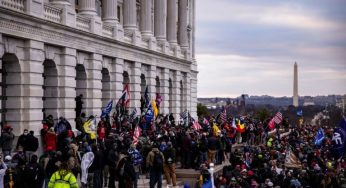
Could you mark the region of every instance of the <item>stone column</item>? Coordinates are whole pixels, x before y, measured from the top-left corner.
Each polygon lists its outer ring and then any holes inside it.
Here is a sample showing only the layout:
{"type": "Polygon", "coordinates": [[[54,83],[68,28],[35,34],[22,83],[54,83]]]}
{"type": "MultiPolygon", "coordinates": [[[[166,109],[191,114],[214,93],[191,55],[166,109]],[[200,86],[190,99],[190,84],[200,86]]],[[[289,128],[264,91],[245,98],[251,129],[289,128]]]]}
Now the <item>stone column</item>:
{"type": "Polygon", "coordinates": [[[177,44],[177,7],[177,0],[168,0],[167,17],[167,40],[169,43],[174,45],[177,44]]]}
{"type": "Polygon", "coordinates": [[[135,30],[137,28],[136,25],[136,0],[125,0],[124,3],[124,23],[123,25],[124,29],[133,30],[135,30]]]}
{"type": "Polygon", "coordinates": [[[79,14],[84,15],[97,15],[96,10],[95,4],[96,6],[95,0],[82,0],[78,2],[80,3],[80,4],[79,13],[79,14]]]}
{"type": "Polygon", "coordinates": [[[102,75],[102,55],[94,53],[90,55],[87,64],[86,71],[88,76],[87,77],[87,89],[86,91],[87,95],[84,100],[87,100],[88,105],[85,110],[88,115],[99,115],[101,111],[102,105],[101,99],[102,97],[101,91],[102,87],[102,81],[101,83],[102,75]]]}
{"type": "Polygon", "coordinates": [[[132,69],[129,71],[131,72],[129,76],[130,76],[130,85],[129,83],[130,89],[129,87],[131,97],[130,102],[130,106],[129,106],[131,110],[130,111],[135,107],[140,108],[141,89],[141,85],[140,87],[141,81],[141,77],[140,79],[141,73],[141,63],[137,62],[133,62],[131,66],[128,68],[132,69]]]}
{"type": "Polygon", "coordinates": [[[179,23],[179,43],[181,47],[181,48],[186,49],[188,48],[188,44],[187,27],[187,18],[188,20],[187,13],[187,0],[179,0],[179,15],[178,19],[179,23]]]}
{"type": "Polygon", "coordinates": [[[118,6],[117,0],[103,0],[102,3],[102,20],[106,23],[110,24],[111,25],[115,25],[120,22],[119,21],[117,17],[117,4],[118,6]]]}
{"type": "Polygon", "coordinates": [[[161,94],[163,98],[163,102],[162,100],[160,107],[161,113],[166,114],[170,113],[169,110],[169,69],[165,68],[163,69],[162,78],[160,78],[160,82],[161,92],[162,92],[161,94]]]}
{"type": "Polygon", "coordinates": [[[155,0],[154,11],[154,18],[155,22],[154,29],[154,34],[158,42],[159,41],[166,41],[166,28],[167,10],[167,0],[155,0]]]}
{"type": "Polygon", "coordinates": [[[152,30],[152,0],[141,0],[141,10],[140,25],[140,29],[143,37],[144,36],[151,37],[153,33],[152,30]]]}
{"type": "MultiPolygon", "coordinates": [[[[24,128],[35,131],[36,132],[40,130],[41,121],[43,120],[43,112],[42,114],[43,102],[42,98],[43,96],[43,78],[42,76],[43,72],[44,50],[44,43],[42,42],[31,40],[25,41],[23,52],[24,50],[24,58],[20,60],[23,67],[21,74],[21,94],[18,94],[19,97],[18,100],[22,100],[22,106],[20,107],[22,112],[21,114],[15,114],[7,113],[8,120],[10,120],[12,116],[21,116],[22,126],[13,128],[16,133],[20,132],[21,133],[24,128]]],[[[15,91],[6,91],[9,92],[17,92],[15,91]]],[[[14,104],[9,104],[7,105],[11,106],[14,104]]]]}
{"type": "Polygon", "coordinates": [[[59,103],[58,107],[58,111],[59,117],[62,116],[66,118],[71,124],[71,125],[75,125],[75,121],[74,120],[76,116],[75,108],[76,102],[75,103],[76,92],[75,87],[76,89],[76,70],[75,68],[77,64],[76,53],[76,49],[68,48],[64,48],[62,51],[60,64],[61,65],[57,66],[58,72],[59,92],[58,103],[59,103]]]}

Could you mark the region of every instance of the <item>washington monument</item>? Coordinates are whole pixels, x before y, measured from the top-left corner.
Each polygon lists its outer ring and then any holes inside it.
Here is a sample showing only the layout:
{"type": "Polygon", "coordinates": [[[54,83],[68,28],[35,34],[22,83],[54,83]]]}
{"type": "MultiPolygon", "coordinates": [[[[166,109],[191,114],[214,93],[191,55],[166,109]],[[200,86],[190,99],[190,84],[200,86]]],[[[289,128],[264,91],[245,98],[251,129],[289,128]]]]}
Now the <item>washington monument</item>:
{"type": "Polygon", "coordinates": [[[298,69],[297,64],[295,61],[294,68],[294,74],[293,89],[293,106],[298,107],[299,103],[298,102],[298,69]]]}

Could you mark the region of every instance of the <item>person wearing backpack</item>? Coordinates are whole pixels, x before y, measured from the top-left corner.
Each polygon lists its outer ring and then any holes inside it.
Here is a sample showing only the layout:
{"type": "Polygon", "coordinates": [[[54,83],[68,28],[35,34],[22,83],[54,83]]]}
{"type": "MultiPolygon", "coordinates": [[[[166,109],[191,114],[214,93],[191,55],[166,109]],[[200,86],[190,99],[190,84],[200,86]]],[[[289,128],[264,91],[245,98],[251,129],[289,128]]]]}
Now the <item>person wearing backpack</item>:
{"type": "Polygon", "coordinates": [[[48,188],[78,188],[78,184],[76,178],[71,171],[70,171],[66,162],[62,162],[64,163],[61,163],[59,170],[57,171],[52,175],[48,184],[48,188]]]}
{"type": "Polygon", "coordinates": [[[136,174],[136,178],[134,182],[134,188],[137,188],[137,183],[139,176],[140,172],[140,168],[143,161],[143,158],[139,151],[137,150],[135,145],[133,144],[131,144],[130,149],[128,151],[130,157],[136,174]]]}
{"type": "Polygon", "coordinates": [[[150,170],[150,188],[154,188],[157,183],[157,188],[161,188],[162,186],[162,175],[163,171],[164,157],[163,153],[158,150],[159,146],[158,144],[154,144],[152,149],[148,154],[146,163],[148,167],[150,170]]]}
{"type": "Polygon", "coordinates": [[[175,163],[176,159],[176,152],[174,147],[172,147],[172,143],[170,141],[168,142],[167,143],[167,149],[163,152],[165,160],[164,167],[164,171],[167,182],[167,184],[171,185],[172,182],[174,187],[175,185],[176,187],[176,172],[175,174],[176,167],[175,163]]]}
{"type": "Polygon", "coordinates": [[[122,151],[122,152],[120,155],[119,160],[117,164],[116,171],[118,175],[119,181],[119,188],[132,188],[134,187],[134,183],[136,179],[136,174],[130,157],[128,156],[126,151],[122,151]]]}
{"type": "Polygon", "coordinates": [[[44,180],[44,171],[43,169],[37,161],[38,157],[36,155],[32,155],[31,158],[30,162],[25,166],[24,171],[24,181],[26,182],[27,186],[28,187],[37,188],[41,188],[44,180]]]}

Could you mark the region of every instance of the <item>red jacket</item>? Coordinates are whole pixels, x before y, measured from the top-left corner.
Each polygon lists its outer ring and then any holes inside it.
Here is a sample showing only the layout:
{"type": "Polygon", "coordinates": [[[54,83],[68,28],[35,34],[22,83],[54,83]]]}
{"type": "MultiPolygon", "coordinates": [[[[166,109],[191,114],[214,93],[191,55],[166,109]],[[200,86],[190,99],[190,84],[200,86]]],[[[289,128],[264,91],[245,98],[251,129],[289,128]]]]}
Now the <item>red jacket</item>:
{"type": "Polygon", "coordinates": [[[55,132],[48,131],[45,136],[44,140],[45,146],[45,151],[55,151],[56,149],[56,136],[55,132]]]}

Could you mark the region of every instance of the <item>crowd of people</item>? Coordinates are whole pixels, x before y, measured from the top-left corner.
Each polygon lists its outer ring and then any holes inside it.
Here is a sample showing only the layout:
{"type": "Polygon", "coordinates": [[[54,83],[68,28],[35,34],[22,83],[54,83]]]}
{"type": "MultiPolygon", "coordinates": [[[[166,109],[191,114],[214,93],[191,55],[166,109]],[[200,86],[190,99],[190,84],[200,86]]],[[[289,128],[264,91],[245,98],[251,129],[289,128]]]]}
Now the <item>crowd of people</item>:
{"type": "Polygon", "coordinates": [[[333,128],[307,125],[294,126],[288,125],[278,125],[273,129],[268,126],[268,122],[262,122],[250,116],[236,117],[200,117],[197,121],[188,115],[182,115],[182,121],[176,121],[172,114],[164,116],[160,114],[150,122],[146,121],[145,115],[132,117],[126,109],[123,113],[115,112],[112,117],[106,116],[102,117],[97,124],[94,116],[86,117],[84,113],[76,118],[76,128],[74,132],[69,122],[61,116],[56,122],[50,114],[44,122],[40,135],[43,146],[43,154],[37,157],[39,140],[34,136],[34,132],[26,130],[20,135],[16,144],[12,143],[15,138],[9,125],[4,126],[0,141],[4,159],[0,158],[0,187],[69,187],[73,188],[80,187],[137,187],[139,177],[145,175],[149,180],[150,187],[162,187],[162,177],[165,177],[167,184],[171,186],[177,186],[176,168],[193,169],[200,171],[200,176],[191,187],[206,187],[211,179],[208,169],[211,163],[218,165],[224,164],[223,170],[215,174],[214,181],[214,186],[222,188],[245,187],[279,187],[286,188],[311,187],[336,188],[341,186],[345,173],[346,163],[344,158],[336,158],[330,150],[333,134],[333,128]],[[319,144],[315,143],[316,134],[321,127],[324,131],[323,139],[319,144]]]}

